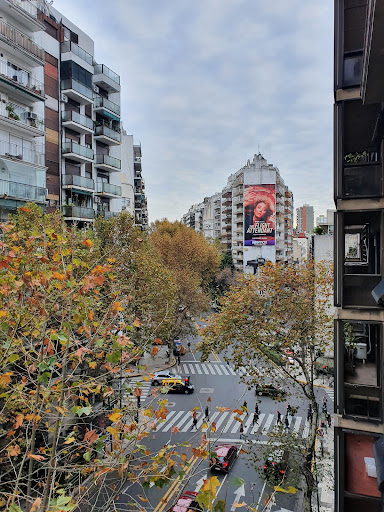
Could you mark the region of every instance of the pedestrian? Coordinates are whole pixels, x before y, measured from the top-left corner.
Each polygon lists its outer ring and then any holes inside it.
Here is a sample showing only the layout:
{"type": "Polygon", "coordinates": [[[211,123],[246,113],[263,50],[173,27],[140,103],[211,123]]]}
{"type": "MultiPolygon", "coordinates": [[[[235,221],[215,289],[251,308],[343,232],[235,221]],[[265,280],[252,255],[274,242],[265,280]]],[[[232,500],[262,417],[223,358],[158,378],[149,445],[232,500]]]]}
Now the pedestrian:
{"type": "Polygon", "coordinates": [[[191,430],[193,430],[195,427],[197,430],[197,417],[193,417],[193,421],[191,430]]]}
{"type": "Polygon", "coordinates": [[[293,415],[292,408],[290,404],[287,404],[287,416],[289,413],[292,417],[293,415]]]}
{"type": "Polygon", "coordinates": [[[334,377],[331,375],[329,379],[329,385],[332,389],[333,387],[334,381],[334,377]]]}
{"type": "Polygon", "coordinates": [[[323,402],[323,405],[322,410],[325,415],[327,414],[327,406],[326,402],[323,402]]]}
{"type": "Polygon", "coordinates": [[[187,342],[188,349],[189,353],[191,350],[191,345],[190,341],[187,342]]]}
{"type": "Polygon", "coordinates": [[[259,410],[259,406],[257,402],[255,405],[255,415],[259,415],[260,411],[259,410]]]}
{"type": "Polygon", "coordinates": [[[242,437],[244,434],[244,428],[242,423],[241,422],[240,429],[240,439],[242,439],[242,437]]]}
{"type": "Polygon", "coordinates": [[[205,417],[208,421],[209,419],[209,409],[208,404],[205,409],[205,417]]]}
{"type": "Polygon", "coordinates": [[[252,424],[255,425],[255,423],[257,423],[259,418],[259,414],[258,412],[256,413],[255,411],[255,415],[254,413],[252,424]]]}
{"type": "Polygon", "coordinates": [[[245,408],[247,411],[247,403],[244,399],[243,408],[245,408]]]}
{"type": "Polygon", "coordinates": [[[195,420],[197,417],[197,413],[195,409],[193,412],[193,415],[192,415],[195,420]]]}
{"type": "Polygon", "coordinates": [[[327,411],[326,418],[326,419],[328,423],[328,427],[331,427],[331,422],[332,422],[330,413],[328,412],[327,411]]]}
{"type": "Polygon", "coordinates": [[[326,407],[327,405],[327,398],[325,394],[323,397],[323,408],[325,404],[326,407]]]}
{"type": "Polygon", "coordinates": [[[277,413],[277,423],[281,423],[281,414],[278,410],[277,413]]]}
{"type": "Polygon", "coordinates": [[[178,365],[180,365],[181,359],[179,354],[177,357],[177,361],[178,365]]]}
{"type": "Polygon", "coordinates": [[[285,422],[285,427],[288,431],[289,427],[289,422],[288,415],[289,414],[285,415],[284,424],[285,422]]]}
{"type": "Polygon", "coordinates": [[[139,394],[137,397],[137,407],[140,408],[141,406],[141,398],[139,394]]]}

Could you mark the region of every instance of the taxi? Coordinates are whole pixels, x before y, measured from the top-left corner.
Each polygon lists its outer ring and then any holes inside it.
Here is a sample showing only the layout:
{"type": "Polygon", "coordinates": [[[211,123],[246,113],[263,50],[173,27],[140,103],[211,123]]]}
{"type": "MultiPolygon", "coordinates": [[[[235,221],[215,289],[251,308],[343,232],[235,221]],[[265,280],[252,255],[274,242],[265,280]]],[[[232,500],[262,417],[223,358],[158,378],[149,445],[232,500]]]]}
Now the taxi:
{"type": "Polygon", "coordinates": [[[190,382],[189,377],[183,378],[185,379],[179,378],[163,378],[160,390],[161,393],[179,393],[190,394],[194,392],[194,386],[190,382]]]}

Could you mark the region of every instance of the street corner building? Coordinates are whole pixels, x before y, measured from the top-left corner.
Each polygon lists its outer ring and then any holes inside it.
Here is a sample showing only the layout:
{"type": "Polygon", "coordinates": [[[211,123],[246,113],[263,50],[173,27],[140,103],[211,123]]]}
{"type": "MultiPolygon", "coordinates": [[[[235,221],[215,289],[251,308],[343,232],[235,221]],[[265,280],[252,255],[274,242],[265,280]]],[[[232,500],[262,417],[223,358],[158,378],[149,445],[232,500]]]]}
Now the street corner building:
{"type": "Polygon", "coordinates": [[[384,321],[383,238],[384,216],[383,158],[384,116],[384,0],[335,0],[334,123],[334,199],[336,207],[334,232],[335,236],[335,356],[336,360],[335,391],[335,502],[336,512],[383,512],[384,468],[383,379],[383,331],[384,321]]]}
{"type": "Polygon", "coordinates": [[[141,165],[141,145],[134,144],[133,135],[128,135],[122,126],[120,96],[121,89],[120,76],[105,65],[95,61],[95,42],[83,31],[44,0],[0,0],[0,220],[4,220],[27,202],[33,202],[49,212],[60,208],[67,223],[75,223],[78,227],[91,226],[97,215],[109,219],[124,209],[133,215],[138,226],[145,230],[148,225],[147,203],[141,165]]]}
{"type": "Polygon", "coordinates": [[[186,225],[201,233],[207,238],[220,240],[224,250],[231,253],[236,270],[247,273],[256,273],[258,267],[268,261],[275,263],[293,263],[293,195],[283,181],[278,168],[268,163],[261,154],[256,154],[252,161],[248,160],[245,166],[229,176],[226,185],[221,192],[205,198],[203,202],[192,206],[182,219],[186,225]]]}

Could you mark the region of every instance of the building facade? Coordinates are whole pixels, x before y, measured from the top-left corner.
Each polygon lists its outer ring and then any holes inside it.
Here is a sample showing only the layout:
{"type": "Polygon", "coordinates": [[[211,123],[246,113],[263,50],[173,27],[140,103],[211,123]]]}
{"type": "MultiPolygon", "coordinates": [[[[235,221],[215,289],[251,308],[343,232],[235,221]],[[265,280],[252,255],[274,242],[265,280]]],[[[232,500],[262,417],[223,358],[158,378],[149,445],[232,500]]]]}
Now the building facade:
{"type": "Polygon", "coordinates": [[[258,266],[267,260],[277,263],[291,263],[293,256],[293,196],[291,191],[286,187],[278,169],[266,161],[259,153],[242,168],[235,173],[229,176],[227,183],[221,192],[204,199],[202,203],[192,206],[182,220],[185,224],[201,233],[207,238],[219,239],[222,244],[223,250],[231,252],[235,268],[239,271],[250,273],[255,272],[258,266]]]}
{"type": "Polygon", "coordinates": [[[296,215],[297,229],[296,227],[298,233],[311,233],[314,227],[314,207],[309,205],[305,204],[304,205],[296,209],[296,215]]]}
{"type": "Polygon", "coordinates": [[[325,215],[320,215],[320,216],[316,218],[316,227],[321,227],[326,235],[327,234],[333,235],[334,231],[334,218],[335,210],[331,209],[327,209],[327,214],[325,215]]]}
{"type": "Polygon", "coordinates": [[[334,133],[334,198],[336,207],[335,226],[335,356],[336,360],[335,397],[335,481],[336,512],[383,511],[383,404],[383,348],[384,304],[382,298],[383,290],[383,219],[384,203],[383,180],[383,139],[384,133],[383,112],[384,90],[384,5],[382,1],[360,0],[335,0],[334,133]]]}

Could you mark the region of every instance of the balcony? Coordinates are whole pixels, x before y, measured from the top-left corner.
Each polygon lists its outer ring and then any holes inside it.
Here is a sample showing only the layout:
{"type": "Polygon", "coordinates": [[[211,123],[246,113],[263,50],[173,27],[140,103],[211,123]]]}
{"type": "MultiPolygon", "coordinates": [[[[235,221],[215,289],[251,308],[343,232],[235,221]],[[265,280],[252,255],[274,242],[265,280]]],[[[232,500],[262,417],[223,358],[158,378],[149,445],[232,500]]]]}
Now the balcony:
{"type": "Polygon", "coordinates": [[[5,0],[7,8],[11,7],[10,13],[13,18],[17,18],[18,21],[32,31],[38,31],[45,30],[44,26],[38,19],[38,9],[35,1],[27,0],[5,0]]]}
{"type": "Polygon", "coordinates": [[[31,185],[12,181],[4,180],[0,180],[0,196],[8,195],[7,199],[11,199],[22,201],[32,201],[38,203],[45,203],[46,195],[46,188],[31,185]]]}
{"type": "Polygon", "coordinates": [[[5,125],[6,125],[8,130],[12,127],[14,131],[18,131],[26,135],[40,137],[45,135],[44,124],[44,119],[40,118],[34,112],[29,112],[25,109],[8,101],[8,104],[0,103],[0,122],[5,125]]]}
{"type": "Polygon", "coordinates": [[[142,156],[141,145],[139,144],[134,144],[133,146],[134,152],[134,156],[135,158],[140,157],[142,156]]]}
{"type": "Polygon", "coordinates": [[[120,144],[121,135],[120,134],[120,129],[116,130],[109,127],[103,124],[95,127],[95,134],[94,139],[108,145],[120,144]]]}
{"type": "Polygon", "coordinates": [[[382,197],[383,193],[382,170],[382,166],[379,160],[379,156],[376,152],[370,153],[363,152],[361,155],[366,155],[361,158],[351,155],[349,160],[344,161],[343,169],[342,190],[343,198],[382,197]],[[350,160],[357,160],[355,162],[350,160]]]}
{"type": "MultiPolygon", "coordinates": [[[[79,46],[73,42],[71,41],[66,41],[62,43],[61,48],[62,60],[66,60],[63,54],[70,53],[74,54],[75,55],[88,64],[88,65],[93,66],[93,59],[92,55],[91,55],[79,46]]],[[[73,59],[69,59],[67,60],[71,60],[73,59]]]]}
{"type": "Polygon", "coordinates": [[[93,103],[93,92],[90,88],[73,79],[61,80],[61,92],[67,96],[81,104],[88,104],[93,103]]]}
{"type": "Polygon", "coordinates": [[[73,175],[62,175],[62,184],[64,189],[71,189],[75,188],[81,190],[79,191],[85,190],[89,190],[94,191],[94,180],[89,178],[73,175]]]}
{"type": "Polygon", "coordinates": [[[108,210],[98,209],[97,211],[97,215],[102,217],[107,220],[113,218],[117,216],[119,214],[116,212],[112,212],[108,210]]]}
{"type": "Polygon", "coordinates": [[[69,158],[75,161],[82,163],[88,163],[93,161],[94,155],[93,150],[85,146],[83,146],[73,141],[67,141],[62,144],[62,154],[65,158],[69,158]]]}
{"type": "Polygon", "coordinates": [[[342,306],[346,308],[357,308],[355,309],[370,308],[377,309],[378,306],[370,292],[381,282],[381,276],[377,275],[366,275],[349,274],[344,275],[343,288],[343,302],[342,306]]]}
{"type": "Polygon", "coordinates": [[[106,66],[102,64],[97,64],[94,68],[94,73],[93,80],[94,84],[100,84],[101,87],[109,92],[120,92],[120,76],[118,75],[106,66]]]}
{"type": "Polygon", "coordinates": [[[103,115],[113,120],[120,121],[120,106],[114,103],[106,98],[100,96],[95,98],[94,103],[94,111],[103,115]]]}
{"type": "Polygon", "coordinates": [[[67,111],[62,111],[62,125],[69,128],[74,130],[82,134],[89,134],[93,133],[94,129],[94,121],[90,118],[80,114],[78,112],[71,110],[67,111]]]}
{"type": "Polygon", "coordinates": [[[13,160],[19,163],[28,163],[44,167],[45,163],[44,145],[32,145],[30,141],[24,141],[20,144],[14,144],[4,140],[0,140],[0,156],[4,157],[8,159],[13,160]]]}
{"type": "Polygon", "coordinates": [[[70,220],[92,220],[96,217],[93,208],[89,208],[71,205],[63,205],[62,208],[63,216],[70,220]]]}
{"type": "MultiPolygon", "coordinates": [[[[11,44],[11,48],[14,48],[18,51],[21,51],[24,55],[29,57],[36,61],[42,65],[44,65],[45,59],[45,54],[44,49],[39,46],[35,43],[31,37],[18,30],[4,21],[0,20],[0,39],[11,44]]],[[[12,53],[12,49],[10,50],[12,53]]]]}
{"type": "Polygon", "coordinates": [[[122,190],[121,186],[116,185],[103,182],[96,182],[96,194],[101,196],[112,197],[117,197],[121,196],[122,192],[122,190]]]}
{"type": "Polygon", "coordinates": [[[0,80],[3,87],[7,93],[11,93],[22,101],[26,99],[33,102],[40,101],[45,101],[44,84],[33,77],[30,73],[20,69],[16,70],[5,62],[0,60],[0,80]]]}
{"type": "Polygon", "coordinates": [[[112,172],[117,172],[121,170],[121,162],[119,159],[103,154],[96,154],[95,157],[95,163],[97,168],[112,172]]]}

